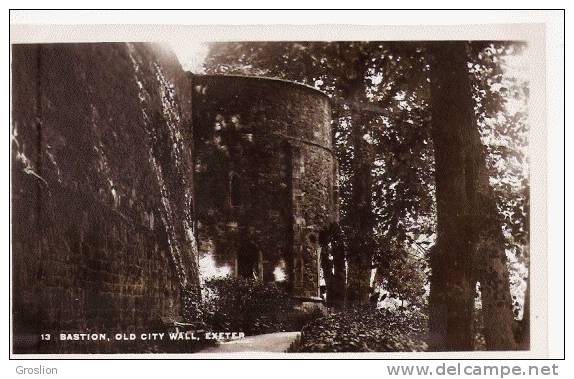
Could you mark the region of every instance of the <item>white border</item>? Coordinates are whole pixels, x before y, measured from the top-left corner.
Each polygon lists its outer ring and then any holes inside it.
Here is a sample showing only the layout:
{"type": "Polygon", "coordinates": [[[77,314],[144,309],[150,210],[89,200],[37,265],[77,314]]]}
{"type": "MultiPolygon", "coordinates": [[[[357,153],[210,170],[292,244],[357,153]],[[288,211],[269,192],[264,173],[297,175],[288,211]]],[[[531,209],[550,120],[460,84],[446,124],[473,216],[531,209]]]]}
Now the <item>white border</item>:
{"type": "MultiPolygon", "coordinates": [[[[562,100],[563,34],[562,15],[551,12],[520,12],[504,11],[496,12],[464,11],[448,12],[406,11],[364,12],[302,12],[176,12],[119,12],[121,17],[114,13],[104,12],[47,14],[19,12],[10,14],[12,23],[53,24],[72,24],[88,22],[92,24],[108,24],[96,27],[82,26],[80,32],[88,32],[88,41],[95,41],[104,36],[106,41],[161,41],[174,30],[164,26],[153,26],[147,31],[142,28],[129,38],[125,26],[109,26],[113,23],[175,25],[177,33],[187,32],[188,27],[178,26],[184,24],[270,24],[274,23],[295,24],[316,24],[308,27],[282,27],[276,36],[293,40],[296,35],[309,40],[309,33],[324,38],[349,33],[347,39],[429,39],[445,39],[454,35],[458,39],[474,39],[473,30],[482,39],[521,39],[520,34],[531,29],[525,25],[502,26],[498,25],[461,25],[474,23],[478,20],[483,24],[502,22],[509,23],[540,23],[546,26],[546,55],[542,46],[540,58],[546,56],[548,82],[546,87],[552,95],[546,105],[549,140],[555,148],[549,149],[550,169],[549,183],[560,183],[560,174],[564,171],[555,172],[563,165],[560,152],[564,109],[562,100]],[[408,28],[392,29],[379,26],[373,28],[347,25],[358,20],[361,25],[391,24],[416,25],[408,28]],[[427,23],[446,25],[458,24],[462,26],[428,28],[427,23]],[[348,26],[328,25],[333,23],[344,23],[348,26]],[[325,24],[318,28],[317,23],[325,24]]],[[[548,259],[552,272],[548,279],[548,285],[552,296],[548,296],[550,325],[549,355],[557,358],[563,354],[563,286],[563,244],[560,240],[559,220],[563,220],[562,200],[559,189],[548,197],[549,213],[553,227],[548,232],[553,238],[549,244],[550,254],[548,259]]],[[[237,29],[227,27],[214,34],[218,27],[211,26],[195,29],[195,35],[207,35],[217,39],[237,40],[237,29]]],[[[60,29],[60,34],[51,29],[49,34],[35,32],[31,38],[48,38],[55,35],[62,39],[75,38],[68,30],[60,29]]],[[[273,39],[269,33],[273,27],[257,28],[253,27],[248,39],[273,39]]],[[[542,155],[537,155],[540,161],[535,180],[541,185],[538,189],[545,187],[545,160],[542,155]]],[[[546,154],[545,140],[540,138],[535,154],[546,154]]],[[[537,103],[541,110],[536,125],[544,124],[544,103],[537,103]]],[[[440,358],[469,357],[456,353],[440,354],[440,358]]],[[[493,352],[485,352],[480,357],[499,358],[500,354],[493,352]]],[[[436,357],[436,353],[421,353],[416,353],[417,358],[436,357]]],[[[546,217],[540,217],[538,228],[546,229],[546,217]]],[[[546,291],[541,288],[538,296],[546,297],[546,291]]],[[[398,353],[392,353],[393,358],[405,357],[398,353]]],[[[544,90],[543,81],[535,85],[544,90]]],[[[472,358],[479,358],[478,353],[472,353],[472,358]]],[[[241,36],[245,35],[245,29],[241,29],[241,36]]],[[[543,80],[544,73],[537,78],[543,80]]],[[[533,196],[537,191],[533,187],[533,196]]]]}

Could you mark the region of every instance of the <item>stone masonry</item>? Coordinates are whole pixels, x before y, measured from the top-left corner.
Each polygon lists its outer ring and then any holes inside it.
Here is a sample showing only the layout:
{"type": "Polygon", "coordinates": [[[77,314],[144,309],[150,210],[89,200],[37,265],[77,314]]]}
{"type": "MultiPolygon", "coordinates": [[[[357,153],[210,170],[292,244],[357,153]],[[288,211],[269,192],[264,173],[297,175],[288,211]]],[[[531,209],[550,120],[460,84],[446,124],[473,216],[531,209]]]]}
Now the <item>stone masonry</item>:
{"type": "MultiPolygon", "coordinates": [[[[264,281],[287,281],[294,295],[305,298],[319,298],[319,233],[337,219],[336,162],[332,149],[331,118],[329,99],[325,94],[310,87],[287,81],[262,78],[234,76],[193,76],[192,81],[193,88],[196,177],[195,181],[201,258],[213,260],[216,268],[226,267],[225,273],[254,277],[264,281]]],[[[213,270],[203,274],[208,276],[218,272],[213,270]]]]}
{"type": "Polygon", "coordinates": [[[196,246],[193,227],[191,102],[188,78],[174,55],[154,44],[53,44],[12,46],[12,281],[14,352],[107,352],[119,344],[74,344],[41,343],[40,334],[51,333],[54,340],[59,332],[118,332],[148,330],[163,319],[182,319],[197,299],[198,289],[196,246]]]}
{"type": "Polygon", "coordinates": [[[332,152],[331,115],[328,96],[310,87],[281,80],[228,76],[192,76],[183,71],[175,55],[156,44],[102,43],[94,44],[12,45],[12,165],[11,169],[12,297],[13,351],[17,353],[122,352],[121,343],[47,343],[39,338],[42,334],[85,333],[150,332],[170,321],[195,322],[200,298],[200,271],[206,278],[218,272],[270,281],[286,282],[295,297],[319,300],[320,262],[319,234],[337,219],[336,160],[332,152]],[[206,262],[212,262],[211,271],[201,270],[206,262]]]}

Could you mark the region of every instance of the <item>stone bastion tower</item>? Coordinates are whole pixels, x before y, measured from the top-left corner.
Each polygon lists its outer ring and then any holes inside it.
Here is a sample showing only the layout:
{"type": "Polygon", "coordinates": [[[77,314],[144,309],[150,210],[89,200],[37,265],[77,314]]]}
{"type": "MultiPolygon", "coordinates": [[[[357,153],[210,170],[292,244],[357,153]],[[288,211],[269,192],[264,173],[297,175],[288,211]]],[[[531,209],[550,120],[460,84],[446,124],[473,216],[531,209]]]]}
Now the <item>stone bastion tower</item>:
{"type": "Polygon", "coordinates": [[[332,146],[331,115],[329,99],[325,94],[311,87],[288,81],[258,77],[208,76],[191,76],[192,90],[195,167],[194,178],[201,274],[204,278],[216,275],[230,274],[265,281],[286,281],[293,295],[304,299],[320,299],[320,256],[319,233],[338,219],[337,163],[332,146]]]}

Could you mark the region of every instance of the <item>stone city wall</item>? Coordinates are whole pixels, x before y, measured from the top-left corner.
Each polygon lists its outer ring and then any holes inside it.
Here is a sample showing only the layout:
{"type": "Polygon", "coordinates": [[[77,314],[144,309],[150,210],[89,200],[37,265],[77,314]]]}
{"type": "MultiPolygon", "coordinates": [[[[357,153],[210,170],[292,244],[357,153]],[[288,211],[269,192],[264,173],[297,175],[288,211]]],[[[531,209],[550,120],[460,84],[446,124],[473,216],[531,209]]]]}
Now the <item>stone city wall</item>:
{"type": "MultiPolygon", "coordinates": [[[[181,319],[194,304],[198,290],[197,263],[193,212],[191,102],[188,79],[174,55],[155,45],[114,43],[110,44],[66,44],[12,45],[12,260],[14,352],[65,352],[71,345],[39,342],[40,334],[65,332],[106,332],[145,329],[166,319],[181,319]]],[[[112,349],[111,345],[85,344],[73,347],[75,352],[112,349]]]]}

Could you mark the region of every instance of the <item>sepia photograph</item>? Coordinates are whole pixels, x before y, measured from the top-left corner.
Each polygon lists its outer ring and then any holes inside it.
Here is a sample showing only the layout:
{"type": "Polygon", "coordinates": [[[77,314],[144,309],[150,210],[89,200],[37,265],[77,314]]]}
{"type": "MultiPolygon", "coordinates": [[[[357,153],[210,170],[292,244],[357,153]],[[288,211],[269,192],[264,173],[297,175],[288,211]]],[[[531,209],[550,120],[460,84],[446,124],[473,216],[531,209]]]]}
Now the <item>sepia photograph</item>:
{"type": "MultiPolygon", "coordinates": [[[[537,41],[545,36],[540,28],[524,28],[508,38],[413,38],[374,37],[329,39],[310,33],[304,38],[247,37],[210,39],[190,27],[188,37],[160,40],[11,39],[10,209],[11,215],[11,353],[17,356],[89,354],[191,354],[206,358],[253,352],[274,353],[284,356],[360,353],[479,353],[542,352],[546,334],[546,300],[530,293],[546,289],[546,251],[540,237],[533,241],[533,218],[545,225],[544,213],[532,212],[531,189],[544,173],[531,168],[545,156],[532,146],[545,126],[539,109],[545,95],[532,86],[544,64],[537,41]]],[[[26,38],[44,27],[24,25],[15,31],[26,38]]]]}

